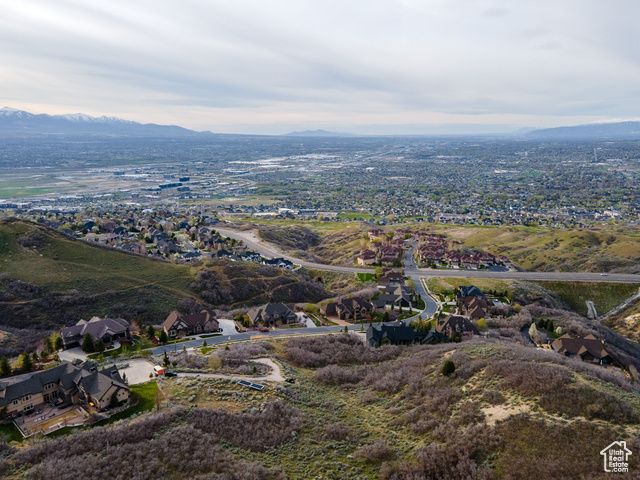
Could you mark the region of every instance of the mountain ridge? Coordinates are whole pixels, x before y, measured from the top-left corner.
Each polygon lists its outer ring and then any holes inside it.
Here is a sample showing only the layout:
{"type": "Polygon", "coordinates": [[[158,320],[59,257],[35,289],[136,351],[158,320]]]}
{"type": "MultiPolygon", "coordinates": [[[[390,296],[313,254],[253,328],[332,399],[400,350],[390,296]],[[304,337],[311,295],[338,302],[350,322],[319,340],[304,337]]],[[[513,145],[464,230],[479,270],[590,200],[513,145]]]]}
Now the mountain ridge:
{"type": "Polygon", "coordinates": [[[95,117],[82,113],[76,113],[59,115],[35,114],[9,107],[5,107],[0,110],[0,136],[63,134],[83,134],[126,136],[187,136],[214,135],[210,132],[199,132],[174,125],[145,124],[120,118],[103,116],[95,117]]]}

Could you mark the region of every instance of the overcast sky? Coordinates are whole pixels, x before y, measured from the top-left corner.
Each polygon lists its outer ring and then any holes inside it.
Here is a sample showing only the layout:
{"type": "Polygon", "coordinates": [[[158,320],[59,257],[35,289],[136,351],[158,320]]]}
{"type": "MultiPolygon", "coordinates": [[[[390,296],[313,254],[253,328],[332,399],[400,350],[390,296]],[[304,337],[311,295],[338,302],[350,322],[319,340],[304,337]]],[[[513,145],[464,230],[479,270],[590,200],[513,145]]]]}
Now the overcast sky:
{"type": "Polygon", "coordinates": [[[318,128],[359,133],[427,133],[441,129],[502,131],[525,127],[553,126],[636,118],[640,115],[640,2],[632,0],[425,0],[421,1],[243,0],[58,1],[0,0],[0,105],[41,113],[77,113],[116,116],[145,123],[176,124],[203,131],[270,134],[318,128]]]}

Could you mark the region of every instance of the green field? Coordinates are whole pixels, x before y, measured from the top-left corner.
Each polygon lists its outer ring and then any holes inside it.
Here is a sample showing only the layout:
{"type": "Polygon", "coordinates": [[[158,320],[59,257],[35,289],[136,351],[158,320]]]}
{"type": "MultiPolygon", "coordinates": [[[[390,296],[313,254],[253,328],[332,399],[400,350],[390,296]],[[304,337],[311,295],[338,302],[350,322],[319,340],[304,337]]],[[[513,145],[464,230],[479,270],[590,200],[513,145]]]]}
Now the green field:
{"type": "Polygon", "coordinates": [[[603,315],[622,303],[637,292],[640,285],[636,284],[595,282],[562,282],[538,281],[537,284],[550,291],[558,294],[567,304],[571,309],[584,316],[588,315],[585,301],[589,300],[593,301],[599,315],[603,315]]]}

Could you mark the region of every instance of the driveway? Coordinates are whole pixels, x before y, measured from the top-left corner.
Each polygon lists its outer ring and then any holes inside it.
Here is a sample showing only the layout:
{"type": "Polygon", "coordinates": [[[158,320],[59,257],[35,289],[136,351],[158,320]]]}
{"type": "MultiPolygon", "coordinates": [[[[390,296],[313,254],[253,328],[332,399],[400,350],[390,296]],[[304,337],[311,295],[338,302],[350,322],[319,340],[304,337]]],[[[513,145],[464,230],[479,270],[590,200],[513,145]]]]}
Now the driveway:
{"type": "Polygon", "coordinates": [[[150,380],[149,374],[153,374],[154,371],[153,366],[155,365],[144,359],[132,359],[128,360],[123,360],[118,364],[128,363],[127,367],[119,370],[121,375],[126,374],[129,385],[134,385],[146,382],[150,380]]]}
{"type": "Polygon", "coordinates": [[[223,319],[218,319],[219,325],[222,330],[222,335],[224,336],[235,335],[239,333],[237,332],[235,328],[235,324],[233,320],[223,319]]]}
{"type": "Polygon", "coordinates": [[[316,326],[312,319],[307,316],[304,312],[296,312],[297,317],[299,322],[304,324],[309,328],[316,328],[316,326]]]}
{"type": "Polygon", "coordinates": [[[228,379],[249,380],[253,382],[268,381],[283,382],[284,378],[281,374],[280,367],[272,360],[268,358],[257,358],[255,359],[250,359],[250,361],[261,363],[268,366],[272,369],[271,373],[265,376],[259,377],[240,375],[229,375],[205,373],[178,373],[178,377],[183,377],[192,378],[196,377],[203,378],[219,378],[228,379]]]}
{"type": "Polygon", "coordinates": [[[88,357],[86,353],[82,351],[81,347],[77,347],[72,349],[64,350],[58,352],[59,359],[63,361],[67,361],[71,362],[76,359],[79,359],[83,361],[86,361],[88,357]]]}

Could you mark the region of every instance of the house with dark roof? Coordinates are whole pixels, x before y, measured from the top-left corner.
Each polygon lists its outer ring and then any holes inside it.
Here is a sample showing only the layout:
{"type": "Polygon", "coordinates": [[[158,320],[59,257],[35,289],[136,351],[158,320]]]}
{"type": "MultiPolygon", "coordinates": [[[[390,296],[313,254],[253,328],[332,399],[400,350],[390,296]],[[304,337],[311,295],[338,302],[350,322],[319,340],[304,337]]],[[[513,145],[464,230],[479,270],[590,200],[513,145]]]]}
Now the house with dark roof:
{"type": "Polygon", "coordinates": [[[214,314],[206,310],[203,310],[199,313],[187,315],[183,315],[176,311],[172,311],[164,322],[162,327],[169,337],[183,337],[189,335],[196,335],[200,334],[220,331],[219,323],[216,319],[214,314]]]}
{"type": "Polygon", "coordinates": [[[271,326],[281,323],[284,324],[293,323],[298,321],[297,316],[287,305],[280,303],[271,303],[251,309],[247,314],[254,326],[260,325],[271,326]]]}
{"type": "Polygon", "coordinates": [[[76,360],[72,362],[64,361],[50,369],[0,380],[0,409],[6,409],[6,413],[11,417],[15,417],[31,413],[42,404],[54,404],[62,406],[71,405],[80,405],[89,410],[102,410],[108,406],[114,397],[119,402],[129,400],[129,389],[120,376],[118,369],[114,366],[99,371],[96,362],[76,360]]]}
{"type": "Polygon", "coordinates": [[[393,324],[378,324],[372,325],[367,329],[366,336],[367,343],[372,346],[380,346],[385,344],[398,345],[409,345],[414,343],[427,344],[446,342],[448,338],[447,336],[434,331],[424,332],[417,331],[401,322],[397,322],[393,324]]]}
{"type": "Polygon", "coordinates": [[[609,348],[605,346],[604,341],[598,339],[594,336],[590,334],[583,338],[573,338],[566,334],[552,342],[551,346],[557,353],[572,357],[579,357],[584,361],[603,364],[609,364],[618,362],[617,358],[609,348]]]}
{"type": "Polygon", "coordinates": [[[479,334],[477,327],[468,319],[465,317],[457,315],[449,315],[443,319],[439,319],[436,329],[437,332],[444,334],[450,337],[454,334],[467,335],[479,334]]]}
{"type": "Polygon", "coordinates": [[[283,258],[275,258],[273,259],[267,259],[262,262],[266,265],[276,266],[282,268],[293,270],[293,262],[283,258]]]}
{"type": "Polygon", "coordinates": [[[456,296],[457,298],[470,297],[479,297],[486,301],[487,300],[485,294],[477,287],[472,285],[470,286],[460,286],[456,296]]]}
{"type": "Polygon", "coordinates": [[[408,308],[411,306],[411,292],[410,287],[401,285],[396,287],[390,286],[388,287],[379,294],[377,299],[372,300],[372,303],[375,308],[408,308]]]}
{"type": "Polygon", "coordinates": [[[370,314],[373,309],[373,305],[365,299],[357,297],[352,298],[346,298],[342,299],[337,302],[330,302],[320,308],[322,314],[326,316],[337,316],[341,319],[363,319],[366,315],[370,314]]]}
{"type": "Polygon", "coordinates": [[[107,346],[118,340],[123,338],[130,339],[129,322],[120,318],[115,319],[94,317],[87,321],[81,320],[74,326],[61,329],[61,335],[63,342],[63,349],[67,349],[81,346],[82,340],[87,333],[91,334],[94,342],[101,339],[107,346]]]}

